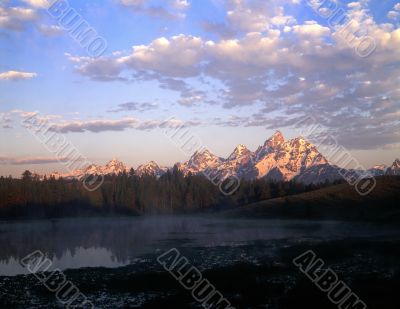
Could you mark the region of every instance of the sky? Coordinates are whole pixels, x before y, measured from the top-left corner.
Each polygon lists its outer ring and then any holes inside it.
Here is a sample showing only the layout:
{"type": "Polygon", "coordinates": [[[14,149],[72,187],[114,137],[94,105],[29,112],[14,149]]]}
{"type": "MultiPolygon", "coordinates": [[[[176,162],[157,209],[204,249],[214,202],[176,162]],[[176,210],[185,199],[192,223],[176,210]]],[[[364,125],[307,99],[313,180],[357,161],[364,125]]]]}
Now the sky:
{"type": "Polygon", "coordinates": [[[253,151],[277,130],[282,131],[286,138],[294,138],[305,132],[300,125],[305,116],[324,128],[326,134],[332,136],[366,168],[382,163],[390,165],[400,153],[400,5],[397,1],[284,0],[278,1],[254,0],[128,0],[71,1],[30,0],[12,1],[0,0],[0,175],[19,176],[26,168],[42,174],[56,170],[65,171],[63,164],[34,135],[24,121],[31,118],[49,122],[52,128],[94,164],[104,164],[115,157],[134,167],[153,160],[164,166],[172,166],[175,162],[187,160],[190,155],[164,134],[165,128],[185,127],[216,155],[227,158],[237,144],[243,144],[253,151]],[[90,30],[85,38],[81,30],[90,30]]]}

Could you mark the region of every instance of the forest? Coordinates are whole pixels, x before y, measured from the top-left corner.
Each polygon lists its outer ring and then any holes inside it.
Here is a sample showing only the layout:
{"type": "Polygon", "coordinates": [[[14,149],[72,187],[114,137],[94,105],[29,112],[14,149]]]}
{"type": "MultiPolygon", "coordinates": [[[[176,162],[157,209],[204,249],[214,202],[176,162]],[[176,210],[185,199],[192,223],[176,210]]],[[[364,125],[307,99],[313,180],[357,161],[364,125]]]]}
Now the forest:
{"type": "Polygon", "coordinates": [[[226,196],[220,192],[219,188],[204,176],[200,175],[190,175],[184,176],[179,170],[175,169],[169,171],[161,177],[157,177],[150,175],[136,176],[133,169],[126,173],[106,176],[103,184],[96,190],[92,192],[86,190],[81,181],[76,180],[48,177],[42,179],[28,171],[23,172],[22,178],[0,177],[0,218],[45,218],[71,216],[126,214],[131,215],[156,214],[170,214],[222,210],[242,206],[251,203],[315,190],[330,185],[326,184],[305,186],[300,183],[292,182],[275,182],[262,179],[250,181],[242,180],[239,188],[232,196],[226,196]]]}

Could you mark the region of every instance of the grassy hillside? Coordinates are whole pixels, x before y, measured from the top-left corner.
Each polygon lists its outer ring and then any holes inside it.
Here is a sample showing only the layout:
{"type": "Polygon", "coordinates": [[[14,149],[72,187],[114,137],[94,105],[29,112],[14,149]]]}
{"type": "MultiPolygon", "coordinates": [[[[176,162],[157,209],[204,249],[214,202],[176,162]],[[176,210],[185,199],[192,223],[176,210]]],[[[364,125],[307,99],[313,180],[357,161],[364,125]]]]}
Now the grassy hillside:
{"type": "Polygon", "coordinates": [[[354,187],[347,184],[342,184],[329,187],[314,191],[292,196],[273,199],[263,201],[252,204],[227,212],[228,216],[243,216],[269,218],[327,219],[363,220],[382,221],[400,221],[400,177],[395,176],[391,177],[381,177],[377,178],[377,184],[374,190],[368,196],[362,196],[358,194],[354,187]]]}

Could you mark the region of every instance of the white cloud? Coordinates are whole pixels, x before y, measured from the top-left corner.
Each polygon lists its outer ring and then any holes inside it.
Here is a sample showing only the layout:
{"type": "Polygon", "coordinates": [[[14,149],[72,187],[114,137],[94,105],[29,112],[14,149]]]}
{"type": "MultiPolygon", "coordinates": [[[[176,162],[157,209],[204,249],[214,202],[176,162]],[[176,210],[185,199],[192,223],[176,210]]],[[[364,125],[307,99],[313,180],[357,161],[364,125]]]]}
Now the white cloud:
{"type": "Polygon", "coordinates": [[[234,32],[238,33],[245,32],[261,32],[276,28],[283,27],[286,25],[291,25],[297,23],[293,16],[285,15],[283,6],[286,4],[293,5],[299,4],[300,0],[267,1],[230,0],[224,0],[226,1],[221,1],[226,10],[226,23],[219,26],[226,28],[225,33],[234,32]]]}
{"type": "Polygon", "coordinates": [[[142,112],[156,109],[158,105],[154,103],[146,102],[129,102],[125,103],[119,104],[117,108],[110,110],[110,112],[123,112],[134,111],[138,111],[142,112]]]}
{"type": "Polygon", "coordinates": [[[301,25],[297,25],[293,26],[293,31],[301,37],[304,37],[319,38],[323,36],[327,36],[331,33],[330,28],[319,25],[317,22],[313,21],[306,21],[305,24],[301,25]]]}
{"type": "Polygon", "coordinates": [[[0,14],[3,16],[8,16],[10,17],[28,21],[29,20],[33,20],[37,18],[37,15],[35,10],[29,8],[17,7],[11,7],[7,8],[0,8],[0,14]]]}
{"type": "Polygon", "coordinates": [[[150,0],[117,0],[122,6],[133,8],[133,12],[148,15],[154,17],[169,19],[183,18],[186,16],[184,12],[190,7],[190,3],[186,0],[169,0],[161,2],[161,5],[150,0]]]}
{"type": "Polygon", "coordinates": [[[235,25],[238,28],[245,31],[263,31],[268,29],[268,24],[269,18],[263,13],[259,12],[255,12],[248,8],[243,9],[238,9],[227,12],[228,19],[231,25],[235,25]]]}
{"type": "MultiPolygon", "coordinates": [[[[23,124],[26,128],[35,129],[35,123],[40,124],[43,128],[47,128],[52,131],[62,133],[83,133],[88,132],[97,133],[115,131],[123,131],[128,129],[141,130],[151,130],[161,128],[171,128],[179,126],[197,126],[201,124],[201,122],[193,120],[181,120],[176,118],[167,120],[151,119],[150,120],[127,117],[116,119],[109,119],[73,120],[65,119],[60,115],[55,115],[41,114],[38,112],[27,111],[18,109],[14,109],[6,113],[0,113],[0,119],[9,119],[11,115],[16,115],[23,119],[27,119],[30,121],[24,121],[23,124]]],[[[155,105],[151,103],[137,103],[132,102],[124,104],[120,104],[118,109],[109,112],[118,112],[124,110],[142,110],[143,108],[147,110],[155,108],[155,105]]]]}
{"type": "Polygon", "coordinates": [[[400,12],[396,11],[389,11],[387,15],[388,18],[391,19],[395,20],[396,19],[400,16],[400,12]]]}
{"type": "Polygon", "coordinates": [[[190,7],[190,3],[186,0],[172,0],[171,5],[174,8],[180,10],[185,10],[189,8],[190,7]]]}
{"type": "Polygon", "coordinates": [[[132,128],[139,124],[139,120],[132,118],[123,118],[125,119],[113,120],[103,120],[75,121],[64,121],[61,123],[54,123],[51,128],[55,131],[62,133],[78,132],[82,133],[88,131],[97,133],[105,131],[122,131],[128,128],[132,128]]]}
{"type": "Polygon", "coordinates": [[[4,72],[0,73],[0,80],[13,80],[11,81],[22,80],[31,79],[37,76],[37,73],[24,72],[18,71],[6,71],[8,72],[4,72]]]}
{"type": "Polygon", "coordinates": [[[36,8],[48,8],[54,0],[24,0],[22,1],[29,5],[36,8]]]}
{"type": "Polygon", "coordinates": [[[126,6],[140,6],[146,3],[148,1],[146,0],[120,0],[120,3],[126,6]]]}
{"type": "Polygon", "coordinates": [[[0,3],[0,28],[3,28],[16,31],[22,31],[28,29],[33,28],[37,30],[44,35],[49,36],[57,35],[61,34],[61,27],[53,25],[45,25],[40,23],[45,13],[41,13],[39,9],[44,9],[48,7],[51,2],[46,0],[23,0],[29,7],[15,7],[3,6],[2,7],[0,3]]]}
{"type": "Polygon", "coordinates": [[[35,10],[29,8],[17,7],[4,7],[0,6],[0,28],[5,28],[7,29],[21,31],[24,27],[25,22],[31,22],[37,20],[38,16],[35,10]]]}
{"type": "Polygon", "coordinates": [[[65,32],[63,28],[59,26],[55,25],[40,25],[38,28],[38,29],[43,35],[48,36],[56,36],[61,35],[65,32]]]}
{"type": "Polygon", "coordinates": [[[183,77],[196,76],[200,73],[199,64],[202,58],[203,48],[204,43],[201,38],[191,36],[179,35],[174,36],[169,39],[162,37],[155,40],[148,45],[144,45],[134,46],[130,55],[113,58],[102,58],[94,59],[86,57],[74,57],[68,54],[66,55],[69,59],[77,64],[77,69],[81,74],[90,76],[100,80],[116,79],[121,78],[120,73],[124,70],[150,70],[163,75],[173,77],[183,77]]]}
{"type": "MultiPolygon", "coordinates": [[[[76,121],[63,121],[60,123],[54,123],[51,128],[53,130],[62,133],[81,133],[88,132],[97,133],[109,131],[123,131],[127,129],[146,130],[151,130],[156,129],[162,127],[173,127],[177,126],[176,120],[141,120],[134,118],[124,118],[120,119],[113,120],[105,119],[94,120],[76,121]]],[[[198,123],[194,121],[185,121],[179,120],[179,125],[198,125],[198,123]]]]}
{"type": "Polygon", "coordinates": [[[192,36],[187,36],[183,35],[174,36],[169,40],[165,38],[160,38],[155,40],[148,46],[134,46],[132,54],[127,57],[120,58],[121,62],[132,66],[138,69],[149,69],[164,74],[173,76],[175,71],[177,75],[194,75],[197,71],[196,66],[201,58],[201,52],[203,43],[201,38],[192,36]]]}
{"type": "Polygon", "coordinates": [[[70,159],[66,157],[61,158],[53,157],[24,157],[24,158],[5,156],[0,156],[0,164],[3,165],[21,165],[50,164],[62,162],[66,162],[70,159]]]}
{"type": "MultiPolygon", "coordinates": [[[[400,53],[400,29],[389,23],[378,24],[367,9],[365,1],[350,4],[347,15],[353,22],[349,30],[360,30],[352,40],[352,47],[345,37],[337,35],[340,30],[339,26],[331,29],[314,21],[299,23],[293,19],[280,7],[264,12],[255,4],[247,6],[245,1],[237,0],[230,2],[226,23],[214,25],[228,36],[213,40],[183,34],[171,37],[161,37],[145,45],[134,46],[129,54],[117,51],[113,56],[96,59],[68,56],[76,64],[77,72],[96,80],[126,80],[127,76],[131,77],[130,81],[140,81],[157,80],[162,87],[180,92],[177,103],[190,106],[216,101],[207,99],[212,95],[223,106],[229,108],[250,105],[257,107],[255,114],[281,113],[278,121],[256,116],[248,120],[247,125],[276,126],[287,125],[295,115],[306,113],[313,115],[325,123],[348,145],[360,148],[392,143],[397,136],[389,131],[400,123],[392,114],[399,108],[393,102],[400,102],[400,91],[398,84],[400,53]],[[354,47],[361,43],[365,34],[376,42],[377,48],[371,56],[365,59],[358,56],[354,47]],[[207,78],[216,81],[212,94],[190,85],[189,80],[207,78]],[[359,143],[351,144],[345,133],[358,131],[359,143]],[[379,142],[379,134],[385,137],[379,142]],[[383,98],[390,98],[390,104],[383,98]],[[365,137],[372,136],[371,142],[365,137]]],[[[258,2],[264,8],[265,2],[258,2]]]]}

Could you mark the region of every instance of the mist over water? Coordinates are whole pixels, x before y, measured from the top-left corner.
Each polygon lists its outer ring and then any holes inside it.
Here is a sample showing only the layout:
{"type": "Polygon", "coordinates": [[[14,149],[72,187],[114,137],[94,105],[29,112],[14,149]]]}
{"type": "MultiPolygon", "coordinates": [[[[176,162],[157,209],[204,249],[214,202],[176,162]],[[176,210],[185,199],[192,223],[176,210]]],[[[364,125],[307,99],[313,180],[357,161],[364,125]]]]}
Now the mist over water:
{"type": "Polygon", "coordinates": [[[53,268],[58,268],[62,270],[86,267],[102,267],[113,268],[135,263],[148,254],[155,254],[174,247],[188,249],[226,247],[232,250],[244,245],[256,242],[263,244],[267,244],[275,240],[283,240],[288,242],[313,241],[354,237],[371,237],[383,235],[394,235],[399,233],[389,228],[383,228],[367,224],[325,221],[264,220],[215,218],[210,216],[156,216],[150,217],[92,218],[77,218],[41,221],[0,222],[0,275],[6,275],[10,276],[28,273],[19,263],[19,260],[34,251],[41,249],[53,263],[53,268]]]}

